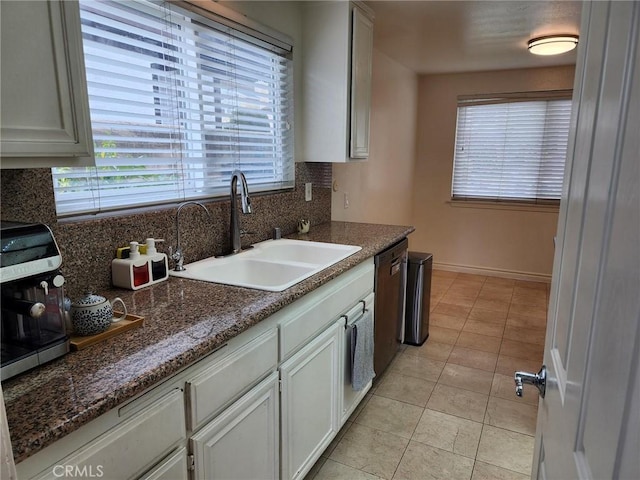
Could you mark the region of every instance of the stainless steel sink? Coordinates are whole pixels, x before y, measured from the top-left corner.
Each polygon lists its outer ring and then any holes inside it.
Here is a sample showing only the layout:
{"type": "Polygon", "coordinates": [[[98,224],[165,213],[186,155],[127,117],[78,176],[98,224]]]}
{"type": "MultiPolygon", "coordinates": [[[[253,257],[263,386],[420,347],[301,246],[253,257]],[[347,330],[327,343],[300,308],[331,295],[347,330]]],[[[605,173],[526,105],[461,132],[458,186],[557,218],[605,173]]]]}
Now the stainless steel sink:
{"type": "Polygon", "coordinates": [[[315,242],[287,239],[267,241],[255,244],[254,248],[229,257],[219,258],[212,257],[186,265],[186,270],[180,272],[170,271],[172,276],[270,291],[282,291],[361,250],[359,246],[315,242]]]}

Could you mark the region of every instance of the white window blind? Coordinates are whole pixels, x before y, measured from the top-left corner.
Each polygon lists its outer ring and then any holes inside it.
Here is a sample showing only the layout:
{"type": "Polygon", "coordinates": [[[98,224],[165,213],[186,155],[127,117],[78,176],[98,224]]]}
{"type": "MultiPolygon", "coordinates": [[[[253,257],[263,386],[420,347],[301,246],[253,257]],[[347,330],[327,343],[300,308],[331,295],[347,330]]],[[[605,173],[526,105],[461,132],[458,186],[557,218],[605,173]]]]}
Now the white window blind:
{"type": "Polygon", "coordinates": [[[238,168],[244,172],[252,192],[294,187],[294,171],[292,118],[293,112],[291,49],[265,42],[259,35],[253,36],[166,2],[142,0],[108,1],[81,0],[82,34],[97,168],[53,168],[53,174],[57,213],[63,215],[101,211],[224,195],[228,195],[231,173],[238,168]]]}
{"type": "Polygon", "coordinates": [[[452,199],[503,201],[523,201],[535,203],[556,203],[561,196],[571,111],[570,92],[547,92],[543,94],[464,98],[459,98],[452,190],[452,199]]]}

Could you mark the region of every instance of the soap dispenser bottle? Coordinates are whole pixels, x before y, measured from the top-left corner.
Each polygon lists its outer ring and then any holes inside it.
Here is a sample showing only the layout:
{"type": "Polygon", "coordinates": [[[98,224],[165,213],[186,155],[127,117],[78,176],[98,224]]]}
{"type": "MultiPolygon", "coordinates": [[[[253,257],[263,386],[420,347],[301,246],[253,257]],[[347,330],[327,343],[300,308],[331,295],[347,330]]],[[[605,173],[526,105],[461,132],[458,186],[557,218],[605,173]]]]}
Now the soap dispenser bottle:
{"type": "Polygon", "coordinates": [[[150,284],[150,268],[147,255],[142,255],[139,250],[139,242],[129,242],[129,254],[128,258],[116,258],[112,260],[112,282],[114,286],[129,289],[136,290],[150,284]]]}
{"type": "Polygon", "coordinates": [[[130,255],[129,259],[132,266],[132,286],[134,289],[142,287],[150,282],[150,277],[149,264],[147,256],[140,254],[139,250],[140,244],[137,242],[130,242],[130,255]]]}
{"type": "Polygon", "coordinates": [[[169,275],[168,262],[167,254],[157,252],[157,250],[155,246],[156,242],[161,242],[165,240],[161,239],[147,238],[145,241],[146,249],[146,255],[148,259],[151,273],[151,282],[154,283],[167,279],[169,275]]]}

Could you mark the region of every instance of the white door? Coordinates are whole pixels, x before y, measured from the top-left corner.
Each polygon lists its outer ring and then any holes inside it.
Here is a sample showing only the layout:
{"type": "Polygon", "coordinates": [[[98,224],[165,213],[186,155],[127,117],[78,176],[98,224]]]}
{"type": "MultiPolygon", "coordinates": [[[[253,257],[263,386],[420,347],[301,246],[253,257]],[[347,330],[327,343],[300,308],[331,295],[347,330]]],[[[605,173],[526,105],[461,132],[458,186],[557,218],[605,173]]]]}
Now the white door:
{"type": "Polygon", "coordinates": [[[216,480],[279,479],[279,430],[278,375],[275,371],[263,381],[238,400],[193,436],[191,442],[195,465],[194,478],[198,480],[216,480]]]}
{"type": "Polygon", "coordinates": [[[567,161],[565,188],[561,204],[544,359],[547,369],[546,395],[540,403],[532,478],[546,479],[640,479],[640,103],[640,61],[639,56],[640,2],[612,2],[586,3],[584,7],[574,93],[574,115],[567,161]]]}
{"type": "Polygon", "coordinates": [[[281,366],[282,395],[281,399],[282,415],[281,443],[282,467],[282,480],[288,480],[303,478],[336,434],[338,429],[339,415],[340,356],[344,325],[344,318],[327,329],[281,366]]]}

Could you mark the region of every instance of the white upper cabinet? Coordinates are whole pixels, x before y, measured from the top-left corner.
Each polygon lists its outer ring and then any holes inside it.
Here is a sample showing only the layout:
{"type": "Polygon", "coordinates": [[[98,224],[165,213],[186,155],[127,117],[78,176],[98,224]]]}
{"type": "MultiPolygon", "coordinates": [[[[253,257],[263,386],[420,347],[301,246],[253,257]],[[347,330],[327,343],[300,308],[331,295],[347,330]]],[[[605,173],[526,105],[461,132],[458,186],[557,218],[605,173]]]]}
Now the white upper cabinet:
{"type": "Polygon", "coordinates": [[[303,2],[303,56],[302,115],[303,147],[302,162],[345,162],[369,158],[369,136],[373,31],[373,12],[366,6],[358,2],[331,1],[303,2]]]}
{"type": "Polygon", "coordinates": [[[21,1],[7,0],[0,2],[1,30],[1,114],[0,147],[2,168],[33,168],[40,167],[94,165],[86,81],[84,67],[78,1],[21,1]]]}

